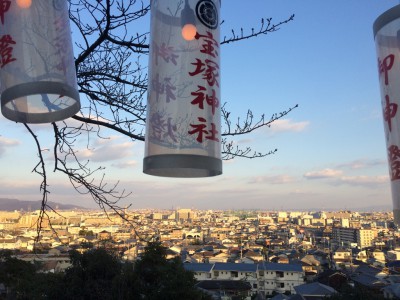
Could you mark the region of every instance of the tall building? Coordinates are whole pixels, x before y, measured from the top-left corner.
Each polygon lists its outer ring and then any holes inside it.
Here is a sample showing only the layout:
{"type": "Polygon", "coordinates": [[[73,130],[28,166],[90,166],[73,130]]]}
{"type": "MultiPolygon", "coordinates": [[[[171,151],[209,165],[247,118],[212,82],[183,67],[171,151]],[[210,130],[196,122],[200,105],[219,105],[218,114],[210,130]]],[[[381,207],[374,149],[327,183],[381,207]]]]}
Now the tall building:
{"type": "Polygon", "coordinates": [[[332,232],[332,236],[335,241],[340,245],[344,245],[349,246],[353,243],[356,243],[359,248],[364,248],[372,246],[372,242],[374,238],[372,230],[368,229],[353,228],[341,227],[334,227],[332,232]]]}
{"type": "Polygon", "coordinates": [[[189,221],[195,219],[195,212],[194,212],[190,209],[177,209],[176,212],[176,220],[179,221],[189,221]]]}

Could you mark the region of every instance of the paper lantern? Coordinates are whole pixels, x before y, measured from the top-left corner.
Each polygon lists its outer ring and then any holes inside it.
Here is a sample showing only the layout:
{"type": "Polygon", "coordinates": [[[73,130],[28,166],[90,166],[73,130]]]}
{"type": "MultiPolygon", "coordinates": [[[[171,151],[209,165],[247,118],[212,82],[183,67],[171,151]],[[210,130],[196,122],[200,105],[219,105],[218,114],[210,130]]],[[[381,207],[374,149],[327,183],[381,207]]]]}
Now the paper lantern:
{"type": "Polygon", "coordinates": [[[4,116],[13,121],[27,123],[42,123],[59,121],[70,117],[78,112],[80,108],[79,95],[77,88],[76,76],[69,22],[68,7],[68,0],[2,0],[0,7],[0,51],[1,111],[4,116]]]}
{"type": "Polygon", "coordinates": [[[220,68],[220,47],[219,18],[220,0],[152,0],[151,5],[151,37],[149,63],[149,76],[146,129],[145,156],[143,164],[143,172],[152,175],[170,177],[202,177],[222,175],[221,145],[220,68]]]}
{"type": "Polygon", "coordinates": [[[391,185],[393,208],[395,224],[400,225],[400,47],[400,4],[385,12],[377,18],[373,25],[373,29],[378,60],[378,67],[384,124],[388,160],[391,185]]]}

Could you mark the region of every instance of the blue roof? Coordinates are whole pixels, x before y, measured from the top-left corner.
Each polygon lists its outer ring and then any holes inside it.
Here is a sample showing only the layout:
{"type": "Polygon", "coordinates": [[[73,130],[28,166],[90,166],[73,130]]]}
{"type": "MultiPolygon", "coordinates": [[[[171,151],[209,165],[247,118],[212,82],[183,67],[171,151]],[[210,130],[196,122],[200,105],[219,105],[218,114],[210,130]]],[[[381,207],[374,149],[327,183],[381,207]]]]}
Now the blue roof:
{"type": "Polygon", "coordinates": [[[303,270],[301,265],[299,264],[292,264],[274,263],[262,263],[258,264],[258,270],[275,271],[295,272],[302,272],[303,270]]]}
{"type": "Polygon", "coordinates": [[[398,260],[390,262],[386,265],[389,267],[393,267],[397,268],[400,267],[400,261],[398,260]]]}
{"type": "Polygon", "coordinates": [[[302,266],[298,264],[292,264],[270,263],[251,264],[243,263],[217,263],[212,264],[206,263],[184,263],[184,269],[196,272],[226,271],[251,272],[255,272],[258,270],[272,271],[295,272],[302,272],[302,266]]]}
{"type": "Polygon", "coordinates": [[[303,296],[320,296],[322,297],[330,295],[337,293],[337,291],[331,287],[320,283],[318,282],[314,282],[312,283],[299,285],[294,287],[296,294],[299,294],[303,296]]]}
{"type": "Polygon", "coordinates": [[[213,264],[205,263],[185,263],[183,265],[186,270],[194,272],[211,272],[212,269],[214,265],[213,264]]]}
{"type": "Polygon", "coordinates": [[[251,272],[256,272],[257,270],[257,266],[256,264],[236,263],[215,263],[214,266],[213,270],[220,271],[232,271],[251,272]]]}

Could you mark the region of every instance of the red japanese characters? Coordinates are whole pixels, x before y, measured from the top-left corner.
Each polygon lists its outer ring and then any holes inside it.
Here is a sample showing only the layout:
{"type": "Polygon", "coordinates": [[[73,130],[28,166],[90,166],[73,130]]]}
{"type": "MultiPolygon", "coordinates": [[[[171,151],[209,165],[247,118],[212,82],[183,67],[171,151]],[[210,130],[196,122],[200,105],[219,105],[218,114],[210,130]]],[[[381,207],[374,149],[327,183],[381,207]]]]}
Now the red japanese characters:
{"type": "Polygon", "coordinates": [[[201,177],[218,175],[222,173],[221,149],[220,108],[220,52],[218,19],[220,2],[216,0],[167,0],[163,1],[152,1],[151,22],[151,42],[149,68],[149,79],[145,154],[143,170],[146,174],[170,177],[201,177]],[[186,35],[184,27],[188,24],[194,25],[186,35]],[[176,15],[170,12],[177,11],[176,15]]]}

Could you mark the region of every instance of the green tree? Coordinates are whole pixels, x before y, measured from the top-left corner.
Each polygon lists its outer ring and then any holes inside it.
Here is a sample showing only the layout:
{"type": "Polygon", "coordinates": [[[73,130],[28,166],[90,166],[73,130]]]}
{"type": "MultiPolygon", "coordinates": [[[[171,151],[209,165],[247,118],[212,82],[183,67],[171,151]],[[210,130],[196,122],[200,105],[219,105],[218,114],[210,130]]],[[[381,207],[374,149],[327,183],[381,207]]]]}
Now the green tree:
{"type": "Polygon", "coordinates": [[[0,266],[0,282],[4,283],[4,285],[8,287],[9,290],[14,297],[18,299],[25,299],[30,290],[33,286],[32,284],[32,280],[35,276],[36,270],[35,266],[29,263],[12,257],[10,253],[4,253],[1,255],[0,266]]]}
{"type": "Polygon", "coordinates": [[[65,294],[62,299],[115,299],[113,296],[113,288],[116,278],[120,277],[122,269],[122,264],[118,258],[112,254],[108,253],[104,248],[94,249],[81,254],[75,251],[70,252],[72,267],[66,270],[64,277],[65,285],[65,294]]]}
{"type": "Polygon", "coordinates": [[[185,270],[179,258],[171,260],[166,260],[166,249],[156,242],[148,245],[140,260],[134,263],[130,262],[123,262],[113,254],[101,248],[88,251],[82,254],[75,251],[70,252],[72,266],[63,273],[59,274],[45,273],[38,273],[38,267],[33,264],[14,258],[9,255],[0,255],[0,281],[6,285],[11,292],[10,299],[20,299],[95,300],[127,300],[131,299],[158,300],[177,300],[181,299],[206,300],[211,299],[195,287],[196,281],[193,273],[185,270]]]}
{"type": "Polygon", "coordinates": [[[205,295],[195,288],[196,281],[193,273],[184,269],[183,264],[179,258],[175,258],[171,260],[166,260],[166,249],[158,242],[148,243],[148,245],[142,258],[135,263],[134,273],[136,274],[138,288],[143,299],[150,300],[157,300],[161,299],[165,300],[188,299],[208,299],[205,295]]]}
{"type": "Polygon", "coordinates": [[[2,252],[0,255],[0,282],[4,284],[7,288],[9,293],[8,296],[9,299],[60,299],[60,295],[63,292],[62,285],[63,274],[52,274],[38,273],[40,266],[39,264],[34,264],[12,257],[10,252],[2,252]]]}

